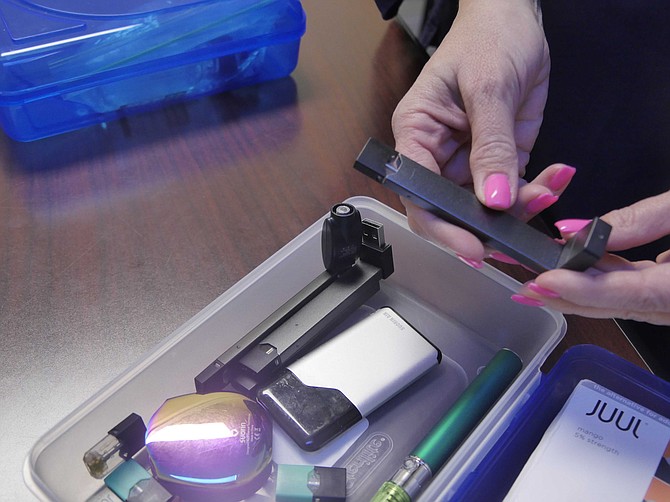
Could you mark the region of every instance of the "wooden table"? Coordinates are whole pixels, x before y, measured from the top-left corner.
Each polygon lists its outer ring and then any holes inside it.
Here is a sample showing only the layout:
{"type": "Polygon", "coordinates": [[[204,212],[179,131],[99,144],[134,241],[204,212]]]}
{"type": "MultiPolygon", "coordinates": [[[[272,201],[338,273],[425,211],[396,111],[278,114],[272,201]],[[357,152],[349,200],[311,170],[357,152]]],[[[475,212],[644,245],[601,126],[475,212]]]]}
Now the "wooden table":
{"type": "MultiPolygon", "coordinates": [[[[302,42],[299,64],[292,77],[204,99],[23,145],[0,137],[0,355],[0,428],[4,433],[0,470],[3,478],[0,500],[30,500],[21,476],[21,465],[31,445],[67,413],[326,212],[331,205],[354,195],[369,195],[397,209],[402,208],[395,195],[351,169],[353,160],[369,135],[391,143],[390,118],[395,105],[410,86],[426,59],[423,53],[397,24],[382,22],[372,2],[304,0],[309,26],[302,42]]],[[[569,330],[558,351],[578,343],[596,343],[640,364],[636,354],[613,322],[568,318],[569,330]]]]}

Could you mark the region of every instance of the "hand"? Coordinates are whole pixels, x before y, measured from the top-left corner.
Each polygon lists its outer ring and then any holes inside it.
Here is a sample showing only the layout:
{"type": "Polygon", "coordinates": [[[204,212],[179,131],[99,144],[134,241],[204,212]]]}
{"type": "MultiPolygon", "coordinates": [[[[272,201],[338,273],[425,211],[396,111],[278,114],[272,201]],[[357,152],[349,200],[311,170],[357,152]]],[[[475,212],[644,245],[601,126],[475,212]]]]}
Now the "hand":
{"type": "MultiPolygon", "coordinates": [[[[522,176],[540,127],[547,95],[549,72],[549,52],[536,8],[532,0],[461,0],[458,14],[451,29],[395,111],[392,122],[397,150],[419,163],[462,185],[472,185],[478,198],[489,207],[505,210],[515,205],[522,176]]],[[[405,200],[410,226],[419,234],[475,262],[481,261],[485,255],[484,247],[476,237],[433,216],[405,200]]]]}
{"type": "MultiPolygon", "coordinates": [[[[670,249],[657,257],[655,261],[630,262],[612,254],[608,254],[592,269],[586,272],[577,272],[565,270],[554,270],[538,275],[534,281],[525,285],[514,299],[526,304],[539,306],[544,305],[566,313],[598,318],[617,318],[630,319],[664,325],[670,325],[670,249]]],[[[609,251],[624,250],[655,241],[659,238],[670,234],[670,191],[660,195],[642,200],[631,206],[608,213],[602,218],[614,227],[607,245],[609,251]]],[[[567,220],[557,224],[566,238],[588,220],[567,220]]]]}

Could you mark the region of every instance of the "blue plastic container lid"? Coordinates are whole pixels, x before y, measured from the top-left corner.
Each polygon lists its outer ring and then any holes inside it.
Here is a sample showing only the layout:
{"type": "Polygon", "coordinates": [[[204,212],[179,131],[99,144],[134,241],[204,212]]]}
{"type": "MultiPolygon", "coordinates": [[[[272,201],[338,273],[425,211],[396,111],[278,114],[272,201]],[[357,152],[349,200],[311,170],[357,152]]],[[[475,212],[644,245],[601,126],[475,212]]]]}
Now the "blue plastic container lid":
{"type": "Polygon", "coordinates": [[[105,82],[128,78],[182,65],[300,39],[305,30],[305,15],[299,0],[124,0],[106,2],[74,0],[0,0],[0,13],[5,29],[0,31],[0,105],[16,104],[69,90],[94,86],[105,82]]]}
{"type": "Polygon", "coordinates": [[[591,380],[616,393],[634,400],[639,404],[663,416],[670,417],[670,383],[602,348],[592,345],[578,345],[567,350],[548,374],[543,376],[540,384],[481,463],[462,484],[451,500],[458,501],[482,500],[491,501],[502,500],[508,492],[530,456],[542,438],[545,432],[581,380],[591,380]]]}

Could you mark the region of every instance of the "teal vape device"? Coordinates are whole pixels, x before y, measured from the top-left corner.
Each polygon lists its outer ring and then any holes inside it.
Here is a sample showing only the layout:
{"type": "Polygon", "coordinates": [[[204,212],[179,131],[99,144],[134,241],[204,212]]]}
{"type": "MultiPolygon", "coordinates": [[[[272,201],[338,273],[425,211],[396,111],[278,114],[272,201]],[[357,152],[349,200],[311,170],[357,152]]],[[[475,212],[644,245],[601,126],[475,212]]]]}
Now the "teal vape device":
{"type": "Polygon", "coordinates": [[[469,385],[446,414],[424,438],[409,456],[405,458],[403,464],[389,481],[383,484],[371,502],[411,502],[429,482],[432,477],[457,449],[504,392],[520,371],[523,365],[521,359],[509,349],[501,349],[469,385]]]}

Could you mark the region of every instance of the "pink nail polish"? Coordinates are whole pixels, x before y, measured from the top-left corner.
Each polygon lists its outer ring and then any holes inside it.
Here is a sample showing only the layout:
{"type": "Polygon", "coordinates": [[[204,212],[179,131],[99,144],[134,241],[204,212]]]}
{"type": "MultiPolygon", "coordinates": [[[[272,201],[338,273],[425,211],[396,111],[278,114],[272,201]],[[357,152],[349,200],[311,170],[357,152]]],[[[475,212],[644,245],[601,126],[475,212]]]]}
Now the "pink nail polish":
{"type": "Polygon", "coordinates": [[[496,209],[508,209],[511,204],[511,193],[508,178],[505,174],[499,173],[490,175],[486,180],[484,188],[485,194],[485,201],[487,206],[496,209]]]}
{"type": "Polygon", "coordinates": [[[457,257],[463,262],[469,266],[476,269],[481,269],[483,266],[482,262],[467,258],[463,256],[457,254],[457,257]]]}
{"type": "Polygon", "coordinates": [[[534,282],[529,282],[526,286],[528,289],[539,295],[544,296],[548,298],[559,298],[560,296],[559,294],[549,289],[543,287],[534,282]]]}
{"type": "Polygon", "coordinates": [[[543,193],[533,199],[527,204],[526,209],[527,213],[538,213],[546,209],[553,204],[558,200],[558,196],[553,195],[548,193],[543,193]]]}
{"type": "Polygon", "coordinates": [[[495,251],[489,254],[489,258],[505,263],[515,265],[520,265],[520,263],[516,260],[503,253],[495,251]]]}
{"type": "Polygon", "coordinates": [[[553,175],[549,181],[548,185],[551,190],[556,191],[563,189],[570,182],[576,171],[574,167],[567,166],[563,166],[553,175]]]}
{"type": "Polygon", "coordinates": [[[540,307],[545,304],[539,300],[535,299],[519,294],[515,294],[511,296],[512,300],[520,304],[528,306],[536,307],[540,307]]]}
{"type": "Polygon", "coordinates": [[[567,219],[558,221],[554,224],[562,234],[569,234],[576,233],[590,223],[591,220],[581,219],[567,219]]]}

